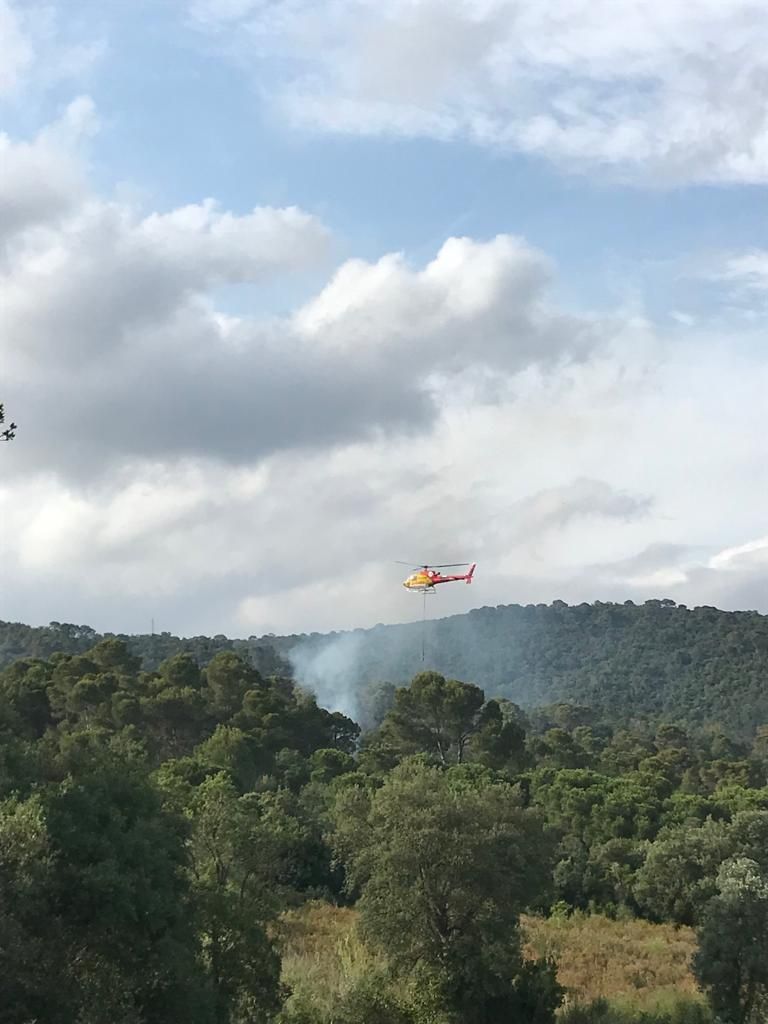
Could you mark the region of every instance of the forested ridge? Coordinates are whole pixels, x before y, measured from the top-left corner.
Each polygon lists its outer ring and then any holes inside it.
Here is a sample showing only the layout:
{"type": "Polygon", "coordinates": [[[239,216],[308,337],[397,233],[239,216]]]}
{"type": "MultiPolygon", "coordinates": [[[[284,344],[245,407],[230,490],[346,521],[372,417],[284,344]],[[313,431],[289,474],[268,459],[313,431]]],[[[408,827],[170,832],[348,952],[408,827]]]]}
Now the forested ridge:
{"type": "Polygon", "coordinates": [[[164,660],[177,654],[190,654],[201,666],[206,664],[219,652],[230,651],[244,655],[252,666],[265,674],[288,673],[288,667],[278,654],[270,638],[260,639],[256,637],[245,639],[229,638],[223,635],[182,638],[166,632],[145,634],[99,633],[88,625],[54,622],[42,627],[31,626],[18,622],[0,621],[0,669],[18,659],[30,657],[45,659],[56,653],[82,654],[104,639],[118,639],[125,644],[128,651],[140,659],[143,668],[148,671],[156,669],[164,660]]]}
{"type": "MultiPolygon", "coordinates": [[[[768,719],[768,617],[755,612],[725,612],[712,607],[688,608],[660,599],[642,605],[605,603],[487,607],[426,623],[426,663],[445,675],[477,682],[490,695],[508,698],[525,707],[561,700],[585,703],[607,717],[653,716],[698,726],[716,722],[735,737],[749,739],[768,719]]],[[[300,651],[305,664],[334,644],[343,644],[344,684],[354,690],[381,679],[403,684],[421,669],[421,623],[375,627],[349,633],[254,637],[233,640],[222,635],[181,639],[167,633],[122,637],[148,670],[175,653],[189,653],[203,665],[222,649],[244,654],[262,673],[290,673],[289,662],[292,652],[300,651]]],[[[57,623],[38,628],[0,622],[0,665],[26,655],[46,657],[55,651],[81,652],[102,638],[88,627],[57,623]]]]}
{"type": "MultiPolygon", "coordinates": [[[[0,1003],[3,1021],[96,1024],[267,1024],[554,1024],[641,1024],[758,1024],[768,1010],[768,745],[762,733],[752,742],[737,741],[715,726],[693,729],[643,719],[626,729],[585,705],[560,702],[527,712],[511,701],[490,699],[479,686],[424,670],[403,687],[381,682],[366,688],[367,727],[318,706],[314,697],[285,676],[263,674],[232,649],[218,652],[203,666],[189,654],[175,654],[150,670],[119,638],[105,638],[84,652],[18,659],[0,672],[0,1003]],[[554,922],[585,913],[693,928],[695,951],[691,967],[702,992],[643,1018],[604,1002],[580,1006],[559,979],[557,947],[525,948],[520,918],[554,922]],[[308,903],[353,908],[362,960],[352,983],[329,1002],[317,974],[283,972],[286,921],[308,903]]],[[[647,982],[639,969],[633,976],[638,992],[647,982]]]]}
{"type": "MultiPolygon", "coordinates": [[[[427,624],[428,662],[442,673],[477,682],[490,694],[506,697],[528,707],[557,700],[582,702],[610,717],[625,714],[655,715],[697,725],[716,721],[738,736],[749,736],[768,719],[768,617],[754,612],[727,612],[708,606],[691,609],[660,599],[639,605],[596,602],[592,604],[512,605],[481,609],[427,624]]],[[[418,668],[416,645],[399,645],[390,627],[368,633],[359,659],[364,679],[409,678],[418,668]]]]}

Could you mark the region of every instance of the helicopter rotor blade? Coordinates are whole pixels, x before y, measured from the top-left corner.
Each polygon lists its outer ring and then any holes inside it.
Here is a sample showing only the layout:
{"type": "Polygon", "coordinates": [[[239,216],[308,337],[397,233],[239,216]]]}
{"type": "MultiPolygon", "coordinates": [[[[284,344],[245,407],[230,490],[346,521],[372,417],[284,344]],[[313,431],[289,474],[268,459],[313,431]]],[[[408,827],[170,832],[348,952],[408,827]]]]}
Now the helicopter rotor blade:
{"type": "Polygon", "coordinates": [[[472,564],[468,562],[458,563],[451,563],[435,564],[429,563],[409,562],[397,560],[394,560],[394,564],[404,565],[416,568],[430,568],[434,569],[445,568],[455,568],[464,567],[472,564]]]}

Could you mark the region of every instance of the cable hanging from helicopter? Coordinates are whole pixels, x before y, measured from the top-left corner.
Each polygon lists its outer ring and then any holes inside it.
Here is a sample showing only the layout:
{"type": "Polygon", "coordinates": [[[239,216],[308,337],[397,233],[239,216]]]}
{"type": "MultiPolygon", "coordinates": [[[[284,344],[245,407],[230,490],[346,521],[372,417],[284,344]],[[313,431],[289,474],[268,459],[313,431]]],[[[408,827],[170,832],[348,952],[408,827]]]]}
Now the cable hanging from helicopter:
{"type": "MultiPolygon", "coordinates": [[[[410,575],[403,582],[403,587],[412,592],[421,593],[423,597],[421,640],[421,660],[423,664],[426,657],[426,599],[428,595],[436,593],[436,588],[438,584],[462,581],[470,585],[476,568],[476,563],[463,562],[437,565],[423,564],[414,568],[410,575]],[[442,574],[440,569],[463,568],[469,566],[468,572],[461,574],[442,574]]],[[[396,562],[401,564],[413,567],[414,563],[408,562],[396,562]]]]}

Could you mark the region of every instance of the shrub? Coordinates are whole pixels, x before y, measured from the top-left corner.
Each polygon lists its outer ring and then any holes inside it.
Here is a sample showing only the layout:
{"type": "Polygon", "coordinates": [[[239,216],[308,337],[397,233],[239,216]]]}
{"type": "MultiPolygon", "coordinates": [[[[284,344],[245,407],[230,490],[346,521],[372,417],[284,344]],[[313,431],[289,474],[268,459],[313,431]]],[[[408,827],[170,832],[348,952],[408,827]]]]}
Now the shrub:
{"type": "Polygon", "coordinates": [[[591,1003],[574,1005],[564,1012],[558,1020],[558,1024],[713,1024],[712,1015],[703,1004],[687,1000],[678,1001],[669,1011],[651,1012],[641,1012],[619,1008],[611,1004],[606,999],[598,999],[591,1003]]]}

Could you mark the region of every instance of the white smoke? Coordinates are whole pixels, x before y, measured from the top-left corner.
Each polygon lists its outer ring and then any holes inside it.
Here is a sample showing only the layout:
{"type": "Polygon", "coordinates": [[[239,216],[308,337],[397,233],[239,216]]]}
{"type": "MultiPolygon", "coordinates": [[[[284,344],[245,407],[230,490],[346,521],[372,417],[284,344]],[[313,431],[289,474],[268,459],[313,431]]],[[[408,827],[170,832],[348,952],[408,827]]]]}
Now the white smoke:
{"type": "Polygon", "coordinates": [[[320,705],[331,711],[338,711],[353,719],[357,716],[357,692],[359,684],[359,673],[360,659],[363,643],[363,631],[322,638],[318,641],[309,640],[291,649],[288,656],[297,683],[313,691],[320,705]]]}

